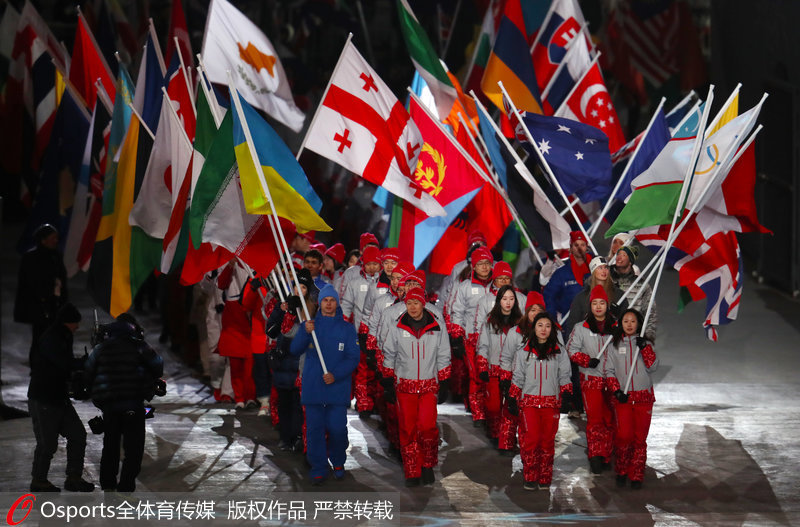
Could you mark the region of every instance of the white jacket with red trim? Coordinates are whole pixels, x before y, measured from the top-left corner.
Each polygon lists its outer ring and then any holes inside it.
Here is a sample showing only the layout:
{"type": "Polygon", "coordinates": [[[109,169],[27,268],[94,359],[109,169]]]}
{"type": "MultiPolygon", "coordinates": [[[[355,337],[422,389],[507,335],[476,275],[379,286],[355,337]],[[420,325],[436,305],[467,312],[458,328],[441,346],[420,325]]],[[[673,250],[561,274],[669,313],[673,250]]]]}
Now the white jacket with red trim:
{"type": "Polygon", "coordinates": [[[499,361],[500,375],[501,379],[505,379],[510,380],[515,363],[516,356],[523,346],[523,341],[524,337],[522,333],[519,325],[510,328],[503,342],[499,361]]]}
{"type": "Polygon", "coordinates": [[[642,349],[634,364],[633,359],[637,350],[636,337],[624,336],[618,345],[610,344],[605,354],[606,358],[603,371],[606,379],[606,385],[612,392],[624,388],[630,369],[634,369],[628,393],[630,402],[655,402],[652,380],[650,374],[656,371],[659,361],[650,343],[642,349]]]}
{"type": "Polygon", "coordinates": [[[395,297],[391,292],[390,285],[382,281],[384,274],[380,273],[374,282],[370,284],[366,295],[364,301],[362,312],[362,317],[361,322],[369,327],[369,322],[376,302],[382,301],[388,296],[393,301],[395,297]]]}
{"type": "Polygon", "coordinates": [[[509,395],[520,400],[520,407],[533,406],[555,408],[560,407],[560,395],[564,392],[571,392],[571,365],[567,354],[563,349],[546,359],[540,360],[529,342],[524,348],[520,349],[516,355],[512,378],[512,384],[509,395]]]}
{"type": "Polygon", "coordinates": [[[450,315],[450,322],[455,325],[463,329],[465,336],[477,334],[480,328],[480,323],[478,319],[478,308],[481,301],[489,292],[492,286],[491,281],[486,286],[473,279],[468,279],[460,283],[457,288],[450,315]]]}
{"type": "Polygon", "coordinates": [[[383,346],[383,376],[394,376],[397,380],[397,391],[404,393],[426,393],[438,390],[438,381],[448,379],[450,374],[450,360],[451,354],[448,335],[443,321],[439,320],[426,307],[423,313],[425,324],[418,332],[410,328],[410,317],[406,311],[399,318],[388,334],[383,346]]]}
{"type": "Polygon", "coordinates": [[[599,365],[595,368],[589,368],[588,364],[591,359],[595,358],[607,340],[612,338],[610,334],[606,335],[602,335],[594,332],[590,329],[588,322],[584,321],[583,323],[576,324],[571,333],[567,346],[567,350],[570,360],[580,366],[579,370],[582,376],[604,378],[603,370],[605,361],[607,357],[607,352],[601,356],[599,365]]]}
{"type": "Polygon", "coordinates": [[[356,330],[358,330],[363,317],[364,302],[370,286],[378,277],[377,273],[373,276],[369,276],[362,272],[360,272],[346,284],[344,295],[342,296],[341,305],[344,319],[353,323],[356,330]]]}
{"type": "Polygon", "coordinates": [[[509,334],[514,331],[516,326],[505,331],[501,329],[499,331],[490,325],[488,321],[484,321],[479,332],[477,348],[476,349],[477,357],[476,361],[479,372],[488,371],[492,376],[500,376],[500,358],[503,346],[509,334]]]}

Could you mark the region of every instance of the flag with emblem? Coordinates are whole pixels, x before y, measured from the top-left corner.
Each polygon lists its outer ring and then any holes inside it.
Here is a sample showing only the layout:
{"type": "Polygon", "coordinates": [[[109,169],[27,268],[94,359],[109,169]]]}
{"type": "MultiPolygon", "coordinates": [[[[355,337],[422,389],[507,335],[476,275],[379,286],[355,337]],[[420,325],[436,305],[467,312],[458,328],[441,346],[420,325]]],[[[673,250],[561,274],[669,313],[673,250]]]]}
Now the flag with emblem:
{"type": "MultiPolygon", "coordinates": [[[[581,202],[586,203],[607,197],[611,191],[611,174],[612,170],[607,137],[595,128],[573,120],[528,113],[522,116],[524,123],[562,188],[566,195],[575,194],[580,198],[581,202]]],[[[527,136],[519,134],[519,123],[517,129],[517,135],[530,150],[527,136]]]]}
{"type": "MultiPolygon", "coordinates": [[[[404,215],[412,214],[414,220],[403,218],[403,232],[400,238],[399,248],[402,254],[413,262],[415,266],[419,266],[431,252],[454,221],[479,192],[485,183],[477,170],[477,164],[470,161],[456,144],[418,103],[417,99],[412,98],[410,102],[410,115],[420,131],[424,140],[424,144],[413,176],[421,186],[443,206],[447,214],[443,216],[428,217],[421,210],[408,207],[404,208],[404,215]]],[[[431,272],[441,272],[432,268],[431,272]]]]}
{"type": "Polygon", "coordinates": [[[203,44],[202,53],[206,74],[211,82],[228,85],[228,69],[234,78],[234,86],[251,105],[262,110],[297,133],[302,129],[305,116],[301,110],[295,105],[286,74],[275,49],[261,29],[226,0],[212,0],[209,10],[203,44]]]}
{"type": "Polygon", "coordinates": [[[576,0],[554,0],[552,4],[543,28],[539,32],[532,48],[532,60],[540,90],[544,90],[556,73],[559,66],[563,61],[573,39],[580,37],[586,39],[583,28],[585,22],[583,14],[576,0]]]}
{"type": "Polygon", "coordinates": [[[621,147],[626,143],[622,127],[600,71],[596,59],[593,65],[589,68],[575,88],[556,112],[556,116],[575,120],[595,127],[603,131],[608,138],[609,148],[612,153],[621,147]]]}
{"type": "Polygon", "coordinates": [[[415,206],[430,216],[441,216],[446,214],[441,205],[412,178],[424,141],[416,125],[410,119],[408,113],[389,88],[368,64],[349,40],[345,46],[329,83],[328,89],[307,132],[305,147],[335,162],[415,206]]]}

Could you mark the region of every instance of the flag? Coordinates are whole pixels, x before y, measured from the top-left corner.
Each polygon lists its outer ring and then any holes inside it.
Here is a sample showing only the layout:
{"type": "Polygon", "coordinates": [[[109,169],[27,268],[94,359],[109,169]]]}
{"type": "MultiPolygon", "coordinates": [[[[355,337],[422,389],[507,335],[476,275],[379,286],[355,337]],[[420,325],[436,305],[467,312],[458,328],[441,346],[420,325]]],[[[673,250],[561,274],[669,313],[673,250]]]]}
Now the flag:
{"type": "Polygon", "coordinates": [[[697,99],[697,94],[693,91],[672,108],[665,116],[666,122],[671,132],[680,123],[693,107],[697,99]]]}
{"type": "MultiPolygon", "coordinates": [[[[566,195],[576,194],[583,203],[605,198],[611,193],[611,163],[608,148],[608,140],[604,134],[595,128],[573,120],[527,113],[522,116],[524,123],[566,195]]],[[[527,136],[518,131],[517,136],[530,149],[527,136]]]]}
{"type": "MultiPolygon", "coordinates": [[[[68,277],[72,277],[80,270],[84,271],[88,269],[90,253],[81,255],[81,247],[84,236],[90,224],[94,208],[99,214],[100,200],[102,193],[102,189],[92,187],[102,183],[101,175],[105,162],[106,142],[110,129],[111,115],[98,98],[95,104],[83,154],[82,162],[75,192],[75,199],[64,249],[64,262],[68,277]]],[[[96,232],[96,224],[94,224],[94,233],[91,237],[93,241],[96,232]]],[[[98,221],[100,215],[95,213],[98,221]]]]}
{"type": "MultiPolygon", "coordinates": [[[[635,156],[625,175],[625,179],[619,187],[615,199],[623,200],[631,194],[631,181],[649,167],[670,140],[670,132],[662,109],[656,114],[649,129],[638,135],[636,139],[619,150],[624,154],[619,156],[615,155],[611,158],[614,163],[614,171],[618,170],[618,165],[622,170],[629,163],[621,161],[625,152],[632,156],[635,150],[635,156]],[[627,146],[633,142],[633,151],[627,146]]],[[[615,177],[615,182],[619,177],[615,177]]]]}
{"type": "Polygon", "coordinates": [[[182,3],[182,0],[173,0],[172,4],[169,27],[166,54],[166,62],[170,63],[175,52],[175,38],[177,38],[181,55],[187,68],[193,63],[194,57],[192,53],[187,23],[182,3]]]}
{"type": "Polygon", "coordinates": [[[10,61],[12,55],[16,31],[20,18],[20,14],[10,3],[6,3],[2,19],[0,22],[0,55],[10,61]]]}
{"type": "MultiPolygon", "coordinates": [[[[423,136],[424,142],[414,175],[415,180],[448,212],[445,216],[427,217],[422,211],[408,207],[404,212],[414,214],[413,220],[409,220],[409,229],[404,229],[398,248],[415,266],[419,266],[429,255],[453,222],[484,185],[484,181],[476,169],[458,148],[455,143],[428,115],[413,97],[410,102],[410,115],[423,136]]],[[[432,269],[431,272],[441,272],[432,269]]]]}
{"type": "MultiPolygon", "coordinates": [[[[31,69],[31,73],[33,92],[33,99],[35,134],[35,139],[33,153],[31,160],[31,166],[34,171],[38,170],[40,160],[49,141],[56,114],[58,89],[56,85],[56,69],[51,55],[46,50],[40,49],[31,69]]],[[[40,47],[41,41],[37,40],[34,43],[34,49],[40,47]]],[[[38,51],[34,51],[34,57],[38,51]]]]}
{"type": "Polygon", "coordinates": [[[157,130],[161,111],[162,95],[161,89],[165,84],[165,76],[166,72],[162,60],[159,45],[150,31],[141,58],[133,102],[133,106],[151,131],[157,130]]]}
{"type": "Polygon", "coordinates": [[[620,23],[622,27],[621,33],[632,63],[653,86],[658,87],[679,71],[675,45],[680,23],[677,2],[670,0],[638,1],[620,2],[620,23]]]}
{"type": "MultiPolygon", "coordinates": [[[[118,73],[118,61],[115,56],[115,52],[118,48],[125,52],[125,50],[117,45],[117,37],[116,26],[112,21],[111,16],[105,1],[100,1],[95,14],[92,26],[95,36],[98,48],[102,54],[111,74],[113,80],[118,73]]],[[[91,10],[89,14],[91,17],[91,10]]]]}
{"type": "Polygon", "coordinates": [[[567,100],[556,112],[556,116],[575,120],[595,127],[603,131],[608,138],[610,152],[614,152],[626,143],[621,124],[604,82],[598,65],[596,61],[583,77],[567,100]]]}
{"type": "Polygon", "coordinates": [[[71,88],[64,93],[56,116],[50,142],[47,147],[42,164],[41,176],[27,224],[18,248],[23,251],[30,247],[33,233],[38,226],[44,223],[50,223],[59,230],[62,247],[68,236],[70,214],[73,206],[75,184],[80,172],[84,147],[89,128],[90,117],[78,95],[71,88]]]}
{"type": "Polygon", "coordinates": [[[234,86],[250,104],[264,111],[296,132],[302,129],[305,116],[294,103],[287,76],[271,42],[257,26],[226,0],[212,0],[208,15],[202,50],[203,59],[209,81],[228,85],[228,69],[234,77],[234,86]]]}
{"type": "Polygon", "coordinates": [[[521,110],[537,113],[542,113],[540,96],[536,76],[530,57],[526,26],[521,4],[521,0],[508,0],[500,22],[496,40],[487,64],[481,84],[482,91],[497,107],[503,110],[502,93],[497,83],[501,80],[510,96],[521,110]]]}
{"type": "MultiPolygon", "coordinates": [[[[245,209],[234,148],[233,129],[233,116],[229,113],[224,117],[209,149],[192,198],[189,215],[191,237],[195,249],[200,249],[200,242],[213,244],[240,258],[261,275],[268,275],[278,261],[278,252],[266,216],[248,214],[245,209]]],[[[281,226],[288,240],[293,238],[293,227],[288,221],[281,219],[281,226]]],[[[217,261],[224,260],[224,252],[221,257],[217,261]]]]}
{"type": "Polygon", "coordinates": [[[331,229],[318,214],[323,204],[312,188],[299,164],[286,145],[268,124],[246,101],[242,101],[240,113],[234,110],[233,125],[234,143],[245,207],[249,214],[274,214],[292,221],[301,232],[310,231],[330,231],[331,229]],[[260,181],[254,162],[259,162],[263,170],[264,181],[260,181]],[[266,184],[272,197],[272,204],[277,209],[273,211],[262,184],[266,184]],[[253,143],[253,150],[246,139],[245,127],[249,128],[253,143]]]}
{"type": "Polygon", "coordinates": [[[503,155],[503,150],[499,143],[492,124],[489,122],[491,118],[482,111],[478,111],[481,136],[486,147],[487,153],[502,186],[506,189],[506,174],[507,168],[505,159],[503,155]]]}
{"type": "Polygon", "coordinates": [[[95,81],[99,78],[108,95],[113,99],[115,94],[114,78],[105,59],[99,49],[83,15],[79,14],[74,43],[72,57],[69,69],[69,79],[89,108],[93,108],[96,96],[95,81]]]}
{"type": "Polygon", "coordinates": [[[439,116],[443,117],[448,115],[457,97],[456,90],[423,28],[422,28],[406,0],[398,0],[397,5],[401,30],[412,61],[416,69],[425,81],[434,96],[439,116]]]}
{"type": "MultiPolygon", "coordinates": [[[[431,272],[446,274],[452,269],[454,265],[463,259],[469,233],[477,230],[483,233],[490,248],[500,241],[513,218],[503,197],[494,186],[486,182],[477,194],[458,215],[441,238],[431,254],[430,267],[431,272]]],[[[488,169],[484,165],[471,140],[466,129],[462,126],[457,133],[458,142],[488,176],[488,169]]]]}
{"type": "Polygon", "coordinates": [[[348,41],[343,50],[324,99],[321,103],[314,120],[307,132],[306,147],[407,201],[430,216],[445,215],[444,209],[426,192],[412,178],[423,143],[422,137],[403,106],[383,81],[366,62],[352,43],[348,41]]]}
{"type": "Polygon", "coordinates": [[[470,62],[463,80],[463,84],[467,92],[473,91],[477,94],[481,94],[480,85],[484,72],[494,44],[502,12],[503,2],[500,0],[490,0],[489,4],[484,14],[480,30],[473,44],[473,48],[470,62]]]}
{"type": "Polygon", "coordinates": [[[536,180],[526,178],[523,174],[527,170],[524,166],[512,165],[507,172],[508,195],[520,217],[520,219],[534,237],[538,247],[545,251],[564,249],[569,247],[569,235],[572,230],[567,222],[554,207],[536,180]]]}
{"type": "Polygon", "coordinates": [[[585,22],[582,12],[576,0],[554,0],[550,8],[549,17],[546,24],[538,34],[531,55],[533,65],[540,90],[544,90],[549,83],[565,56],[572,40],[578,37],[585,39],[583,27],[585,22]]]}
{"type": "Polygon", "coordinates": [[[717,132],[721,128],[739,115],[739,89],[738,85],[730,99],[721,110],[720,109],[715,119],[716,120],[715,125],[707,130],[705,135],[710,136],[717,132]]]}
{"type": "Polygon", "coordinates": [[[585,38],[577,38],[570,41],[567,52],[558,68],[552,76],[550,81],[542,91],[544,110],[547,115],[553,115],[557,109],[561,107],[574,87],[588,71],[592,63],[592,59],[589,46],[585,38]]]}
{"type": "Polygon", "coordinates": [[[138,118],[133,118],[130,122],[124,141],[121,147],[113,186],[104,188],[103,213],[98,230],[88,274],[88,287],[95,302],[115,317],[129,308],[138,289],[155,267],[156,262],[145,257],[154,254],[153,246],[158,246],[158,241],[149,237],[138,227],[132,227],[129,223],[129,216],[144,175],[146,159],[152,147],[152,139],[142,128],[138,118]]]}

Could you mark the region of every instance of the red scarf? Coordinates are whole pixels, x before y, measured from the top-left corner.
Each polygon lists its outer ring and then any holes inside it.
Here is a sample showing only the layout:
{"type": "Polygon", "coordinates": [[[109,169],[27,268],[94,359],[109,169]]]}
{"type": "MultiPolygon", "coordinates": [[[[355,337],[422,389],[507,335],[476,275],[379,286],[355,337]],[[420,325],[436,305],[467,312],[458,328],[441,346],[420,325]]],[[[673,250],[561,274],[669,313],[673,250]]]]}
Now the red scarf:
{"type": "Polygon", "coordinates": [[[571,269],[576,280],[579,285],[584,286],[584,276],[589,273],[589,267],[585,258],[583,265],[578,265],[573,256],[570,254],[570,261],[571,269]]]}

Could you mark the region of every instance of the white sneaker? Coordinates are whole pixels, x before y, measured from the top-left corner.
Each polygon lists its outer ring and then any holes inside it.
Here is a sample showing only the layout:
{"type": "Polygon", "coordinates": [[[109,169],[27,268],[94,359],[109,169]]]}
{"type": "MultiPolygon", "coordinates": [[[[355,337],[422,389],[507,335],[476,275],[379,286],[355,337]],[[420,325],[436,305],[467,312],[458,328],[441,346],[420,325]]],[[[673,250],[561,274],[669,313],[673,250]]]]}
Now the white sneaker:
{"type": "Polygon", "coordinates": [[[261,405],[259,410],[257,414],[259,416],[266,416],[270,414],[270,397],[261,397],[257,399],[261,405]]]}
{"type": "Polygon", "coordinates": [[[244,409],[245,407],[245,403],[240,401],[235,404],[235,408],[238,409],[244,409]]]}

